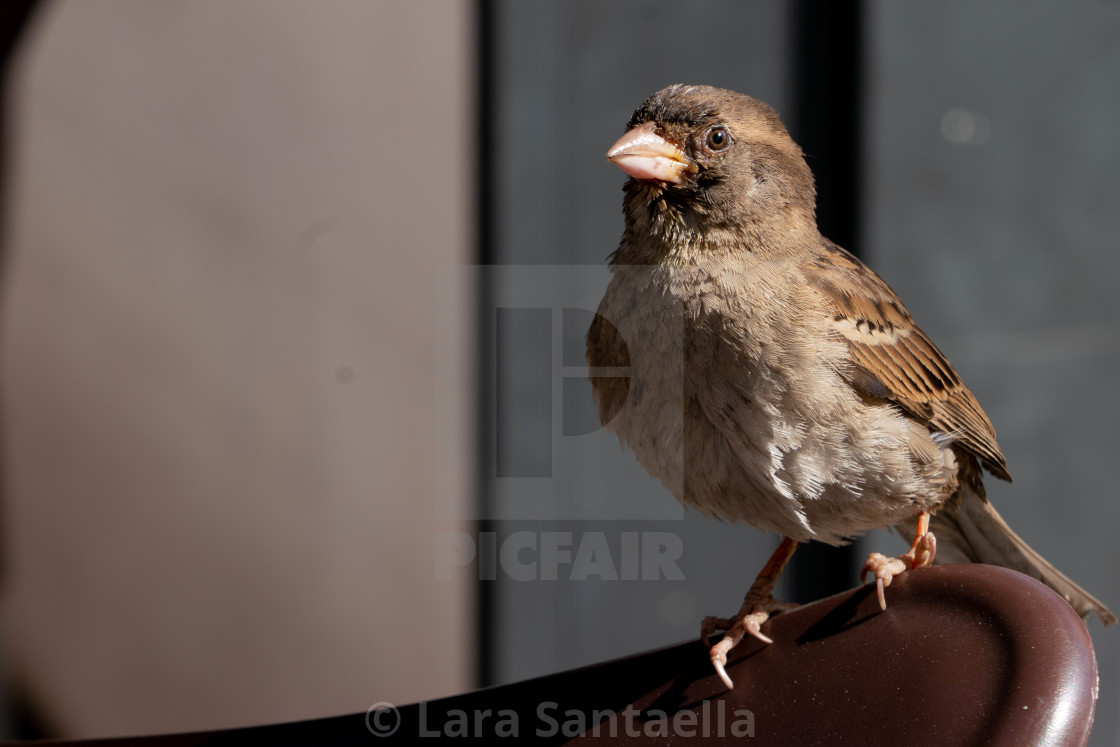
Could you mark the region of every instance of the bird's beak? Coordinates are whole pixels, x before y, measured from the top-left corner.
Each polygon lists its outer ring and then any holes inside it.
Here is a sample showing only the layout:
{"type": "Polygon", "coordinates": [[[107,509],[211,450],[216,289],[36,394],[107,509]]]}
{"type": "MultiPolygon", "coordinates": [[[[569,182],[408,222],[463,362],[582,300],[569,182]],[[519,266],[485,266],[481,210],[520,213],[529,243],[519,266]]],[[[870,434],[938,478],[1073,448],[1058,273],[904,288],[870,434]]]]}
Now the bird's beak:
{"type": "Polygon", "coordinates": [[[697,168],[694,162],[679,148],[655,132],[655,126],[651,121],[630,130],[611,146],[606,155],[612,163],[634,178],[644,180],[653,180],[678,184],[683,181],[685,173],[695,173],[697,168]]]}

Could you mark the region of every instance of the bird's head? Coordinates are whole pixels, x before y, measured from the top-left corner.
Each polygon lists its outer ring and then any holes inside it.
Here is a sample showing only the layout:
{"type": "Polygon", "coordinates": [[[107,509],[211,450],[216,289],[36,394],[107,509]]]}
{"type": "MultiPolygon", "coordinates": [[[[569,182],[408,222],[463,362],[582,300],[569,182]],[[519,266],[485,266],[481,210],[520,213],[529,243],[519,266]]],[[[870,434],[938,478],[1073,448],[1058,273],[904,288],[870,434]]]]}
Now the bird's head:
{"type": "Polygon", "coordinates": [[[801,152],[772,108],[754,98],[732,91],[705,86],[672,85],[650,96],[632,115],[625,134],[608,150],[607,158],[630,176],[625,186],[627,223],[639,231],[671,240],[703,236],[707,243],[741,242],[744,234],[758,234],[779,224],[808,223],[815,226],[815,192],[813,178],[801,152]]]}

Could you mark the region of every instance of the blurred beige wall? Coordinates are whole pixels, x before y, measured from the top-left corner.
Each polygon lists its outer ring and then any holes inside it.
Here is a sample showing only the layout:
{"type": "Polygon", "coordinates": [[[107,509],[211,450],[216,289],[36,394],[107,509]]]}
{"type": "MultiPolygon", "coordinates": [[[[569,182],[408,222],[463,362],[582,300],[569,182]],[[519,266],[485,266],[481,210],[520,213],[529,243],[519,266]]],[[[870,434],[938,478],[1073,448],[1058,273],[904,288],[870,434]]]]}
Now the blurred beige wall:
{"type": "MultiPolygon", "coordinates": [[[[5,570],[0,627],[11,673],[63,735],[86,736],[210,728],[355,712],[381,699],[399,703],[452,694],[471,685],[471,587],[464,576],[441,580],[434,565],[434,528],[456,530],[435,508],[435,485],[461,485],[451,504],[470,501],[471,463],[433,453],[437,429],[466,433],[473,365],[463,354],[437,350],[436,269],[471,258],[471,4],[465,2],[242,0],[68,0],[43,6],[14,77],[1,323],[0,392],[5,570]],[[464,371],[443,412],[433,408],[436,365],[464,371]]],[[[465,309],[450,336],[469,339],[471,316],[465,309]]]]}

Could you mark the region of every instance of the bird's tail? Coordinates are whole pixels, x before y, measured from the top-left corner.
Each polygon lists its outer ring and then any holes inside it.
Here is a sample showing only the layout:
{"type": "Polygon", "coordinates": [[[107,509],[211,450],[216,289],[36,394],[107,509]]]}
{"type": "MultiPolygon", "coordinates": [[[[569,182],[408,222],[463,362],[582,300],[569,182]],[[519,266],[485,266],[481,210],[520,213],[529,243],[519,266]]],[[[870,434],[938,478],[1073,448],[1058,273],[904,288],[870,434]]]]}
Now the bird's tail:
{"type": "Polygon", "coordinates": [[[1032,577],[1044,583],[1066,599],[1084,619],[1094,611],[1103,624],[1110,625],[1117,622],[1117,618],[1106,606],[1061,572],[1035,551],[1009,527],[987,499],[965,490],[959,509],[953,513],[941,512],[931,516],[930,529],[938,540],[938,561],[983,563],[1003,566],[1032,577]]]}

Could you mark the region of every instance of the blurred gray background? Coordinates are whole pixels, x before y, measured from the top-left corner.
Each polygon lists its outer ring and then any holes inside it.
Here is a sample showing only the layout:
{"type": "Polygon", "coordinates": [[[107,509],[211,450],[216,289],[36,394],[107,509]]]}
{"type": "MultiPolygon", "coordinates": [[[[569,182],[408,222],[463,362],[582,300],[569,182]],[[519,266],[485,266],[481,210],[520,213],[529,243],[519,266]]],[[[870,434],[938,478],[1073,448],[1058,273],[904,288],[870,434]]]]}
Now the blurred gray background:
{"type": "MultiPolygon", "coordinates": [[[[602,158],[640,101],[669,82],[707,83],[746,91],[779,109],[819,177],[823,229],[881,272],[957,368],[994,422],[1016,484],[987,483],[1003,516],[1039,551],[1115,609],[1120,606],[1112,469],[1120,344],[1120,5],[1112,0],[969,2],[544,2],[209,0],[57,0],[37,3],[7,73],[0,354],[1,625],[8,735],[92,736],[212,728],[356,712],[381,699],[402,703],[566,669],[695,637],[703,615],[732,613],[778,538],[687,512],[594,422],[581,342],[621,229],[621,173],[602,158]],[[643,581],[643,541],[672,561],[643,581]]],[[[849,551],[798,556],[779,595],[803,601],[854,583],[861,551],[901,551],[901,539],[879,531],[849,551]]],[[[1091,623],[1102,680],[1093,744],[1120,743],[1120,632],[1091,623]]]]}

